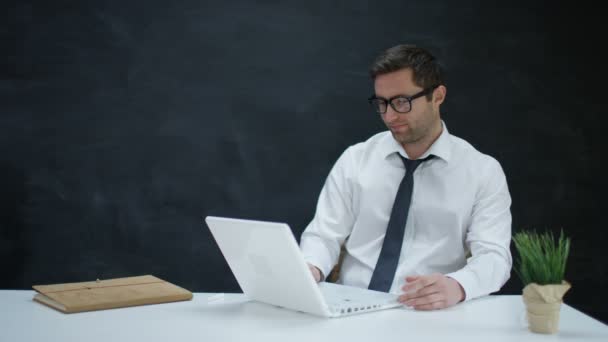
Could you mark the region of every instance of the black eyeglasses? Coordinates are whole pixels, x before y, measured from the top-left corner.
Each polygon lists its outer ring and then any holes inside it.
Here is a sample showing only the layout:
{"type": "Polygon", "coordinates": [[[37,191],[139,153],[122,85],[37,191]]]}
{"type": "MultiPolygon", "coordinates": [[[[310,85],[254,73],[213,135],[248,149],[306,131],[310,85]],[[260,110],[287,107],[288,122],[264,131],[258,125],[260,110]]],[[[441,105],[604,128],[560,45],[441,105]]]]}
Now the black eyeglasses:
{"type": "Polygon", "coordinates": [[[385,114],[388,108],[388,103],[397,113],[406,113],[411,111],[412,107],[411,102],[415,99],[427,95],[439,86],[437,85],[425,89],[411,96],[398,95],[388,99],[377,97],[374,95],[367,100],[377,113],[381,114],[385,114]]]}

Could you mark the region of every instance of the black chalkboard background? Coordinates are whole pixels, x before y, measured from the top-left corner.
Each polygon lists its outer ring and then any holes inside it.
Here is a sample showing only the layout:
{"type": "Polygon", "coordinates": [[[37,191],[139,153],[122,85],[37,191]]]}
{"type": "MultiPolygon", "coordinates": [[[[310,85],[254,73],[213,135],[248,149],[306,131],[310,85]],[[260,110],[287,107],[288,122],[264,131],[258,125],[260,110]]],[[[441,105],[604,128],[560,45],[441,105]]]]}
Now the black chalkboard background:
{"type": "MultiPolygon", "coordinates": [[[[240,291],[202,219],[209,214],[288,222],[298,237],[313,215],[317,197],[330,168],[343,149],[384,129],[380,119],[368,109],[366,99],[373,89],[366,70],[376,53],[400,42],[414,43],[429,48],[443,61],[448,73],[448,98],[442,111],[449,130],[500,161],[508,177],[512,197],[513,229],[562,229],[574,239],[566,277],[574,284],[564,301],[601,321],[608,322],[607,297],[606,179],[600,167],[604,162],[601,118],[606,100],[601,88],[604,82],[606,55],[597,51],[604,40],[599,12],[578,2],[576,8],[536,1],[491,3],[460,1],[213,1],[130,1],[71,1],[3,3],[0,14],[0,181],[0,288],[30,289],[33,284],[79,281],[146,274],[153,274],[194,291],[240,291]]],[[[521,293],[521,284],[514,274],[501,293],[521,293]]]]}

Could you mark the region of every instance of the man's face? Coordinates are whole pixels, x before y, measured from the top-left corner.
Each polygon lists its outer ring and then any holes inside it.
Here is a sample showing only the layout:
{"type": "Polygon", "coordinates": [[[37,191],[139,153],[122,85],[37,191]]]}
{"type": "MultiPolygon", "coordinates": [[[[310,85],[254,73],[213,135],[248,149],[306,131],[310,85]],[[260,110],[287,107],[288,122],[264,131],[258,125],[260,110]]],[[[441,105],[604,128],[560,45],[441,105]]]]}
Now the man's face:
{"type": "MultiPolygon", "coordinates": [[[[427,139],[432,132],[433,128],[440,123],[439,108],[439,104],[443,101],[436,101],[435,94],[440,88],[433,90],[433,100],[429,101],[424,95],[411,101],[411,111],[404,113],[397,112],[389,105],[385,114],[381,114],[381,118],[396,140],[403,145],[415,143],[427,139]]],[[[412,70],[408,68],[377,76],[374,82],[375,96],[387,99],[400,95],[411,96],[423,90],[424,89],[414,84],[412,77],[412,70]]]]}

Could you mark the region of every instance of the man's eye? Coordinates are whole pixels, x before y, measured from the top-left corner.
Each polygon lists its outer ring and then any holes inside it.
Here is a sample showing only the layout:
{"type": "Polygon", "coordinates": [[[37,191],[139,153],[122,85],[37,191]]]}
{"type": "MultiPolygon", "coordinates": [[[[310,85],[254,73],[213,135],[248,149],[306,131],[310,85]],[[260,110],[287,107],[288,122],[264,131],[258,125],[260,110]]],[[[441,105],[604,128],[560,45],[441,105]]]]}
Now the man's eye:
{"type": "Polygon", "coordinates": [[[394,99],[393,103],[397,106],[402,106],[408,103],[407,99],[403,98],[396,98],[398,99],[394,99]]]}

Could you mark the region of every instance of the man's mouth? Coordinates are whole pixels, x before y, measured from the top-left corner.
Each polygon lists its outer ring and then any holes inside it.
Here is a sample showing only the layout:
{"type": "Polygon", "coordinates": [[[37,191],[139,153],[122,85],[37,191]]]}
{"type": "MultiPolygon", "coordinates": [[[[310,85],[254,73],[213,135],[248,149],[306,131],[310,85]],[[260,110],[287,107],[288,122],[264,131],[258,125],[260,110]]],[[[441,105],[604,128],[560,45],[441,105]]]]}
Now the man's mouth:
{"type": "Polygon", "coordinates": [[[391,130],[392,129],[399,129],[404,127],[408,125],[404,123],[402,124],[394,124],[389,126],[391,130]]]}

